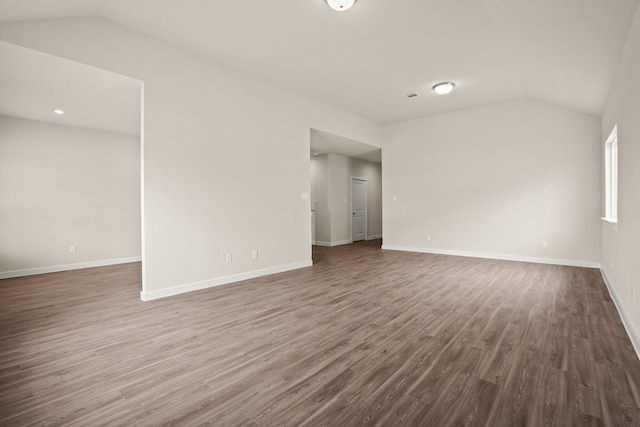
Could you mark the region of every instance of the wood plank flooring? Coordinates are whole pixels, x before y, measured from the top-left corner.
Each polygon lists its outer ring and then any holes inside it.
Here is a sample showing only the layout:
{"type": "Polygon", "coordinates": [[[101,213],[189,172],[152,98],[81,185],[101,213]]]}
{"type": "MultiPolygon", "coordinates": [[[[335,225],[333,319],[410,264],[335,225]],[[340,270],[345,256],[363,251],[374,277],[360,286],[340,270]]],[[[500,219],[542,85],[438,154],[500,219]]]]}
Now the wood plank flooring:
{"type": "Polygon", "coordinates": [[[314,267],[150,302],[140,302],[140,264],[131,264],[0,280],[0,426],[52,425],[95,426],[99,425],[334,426],[525,426],[640,425],[640,365],[598,270],[449,256],[382,251],[379,240],[332,248],[314,248],[314,267]]]}

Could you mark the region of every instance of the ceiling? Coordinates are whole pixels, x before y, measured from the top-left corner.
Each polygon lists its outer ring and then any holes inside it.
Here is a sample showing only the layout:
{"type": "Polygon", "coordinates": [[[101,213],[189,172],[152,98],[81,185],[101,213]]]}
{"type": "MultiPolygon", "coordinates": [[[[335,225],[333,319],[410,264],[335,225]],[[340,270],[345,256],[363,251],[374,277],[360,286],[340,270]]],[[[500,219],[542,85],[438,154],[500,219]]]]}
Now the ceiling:
{"type": "MultiPolygon", "coordinates": [[[[0,89],[0,115],[70,126],[74,126],[140,136],[141,82],[132,78],[19,46],[0,41],[0,89]],[[63,115],[54,114],[54,110],[59,108],[64,111],[63,115]]],[[[310,139],[311,155],[318,155],[328,153],[335,153],[376,163],[381,163],[381,150],[376,147],[329,133],[312,129],[310,139]]]]}
{"type": "Polygon", "coordinates": [[[472,107],[478,105],[525,97],[596,115],[600,114],[612,76],[638,5],[637,0],[357,0],[352,10],[336,13],[322,0],[182,0],[0,0],[0,21],[53,18],[67,16],[100,15],[279,85],[322,100],[383,124],[472,107]],[[458,85],[451,95],[439,98],[430,89],[433,84],[447,80],[455,81],[458,85]],[[417,91],[421,96],[409,99],[404,95],[417,91]]]}
{"type": "MultiPolygon", "coordinates": [[[[92,15],[100,15],[269,82],[332,104],[381,124],[385,124],[513,99],[528,98],[599,116],[619,58],[640,0],[357,0],[351,11],[335,12],[322,0],[180,0],[0,0],[0,22],[92,15]],[[438,96],[430,89],[436,82],[454,80],[457,86],[451,95],[438,96]],[[421,96],[407,98],[412,91],[421,96]]],[[[0,114],[133,134],[140,133],[139,82],[116,74],[1,42],[0,47],[0,114]],[[52,115],[53,108],[64,108],[68,113],[63,116],[52,115]],[[83,108],[89,98],[93,108],[83,108]]],[[[371,147],[318,131],[312,135],[312,148],[318,152],[335,152],[378,161],[371,147]]]]}
{"type": "Polygon", "coordinates": [[[381,163],[381,149],[367,144],[322,131],[311,129],[310,146],[312,156],[320,155],[328,153],[342,154],[346,156],[360,159],[376,163],[381,163]]]}
{"type": "Polygon", "coordinates": [[[4,42],[0,42],[0,102],[0,115],[15,117],[70,126],[82,127],[140,136],[141,123],[141,82],[132,78],[4,42]],[[63,116],[53,113],[56,108],[64,111],[63,116]]]}

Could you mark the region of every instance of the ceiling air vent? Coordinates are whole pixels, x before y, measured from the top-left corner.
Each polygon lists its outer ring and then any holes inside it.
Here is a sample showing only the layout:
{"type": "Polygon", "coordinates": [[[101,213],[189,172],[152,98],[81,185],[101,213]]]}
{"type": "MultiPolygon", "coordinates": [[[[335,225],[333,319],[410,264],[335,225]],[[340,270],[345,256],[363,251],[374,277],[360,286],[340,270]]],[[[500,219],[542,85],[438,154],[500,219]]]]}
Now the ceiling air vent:
{"type": "Polygon", "coordinates": [[[407,94],[406,96],[409,98],[417,97],[420,95],[414,92],[411,93],[407,94]]]}

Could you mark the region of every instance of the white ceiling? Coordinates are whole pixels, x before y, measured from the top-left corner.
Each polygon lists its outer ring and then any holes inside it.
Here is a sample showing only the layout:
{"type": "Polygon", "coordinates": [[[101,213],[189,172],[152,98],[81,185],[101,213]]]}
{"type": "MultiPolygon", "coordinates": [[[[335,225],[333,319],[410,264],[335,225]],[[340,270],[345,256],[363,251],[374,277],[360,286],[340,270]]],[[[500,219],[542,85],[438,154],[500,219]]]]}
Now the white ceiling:
{"type": "Polygon", "coordinates": [[[495,102],[527,97],[599,116],[616,65],[638,5],[638,0],[359,0],[348,12],[334,12],[321,0],[182,0],[0,0],[0,21],[87,15],[100,15],[295,91],[312,96],[383,124],[495,102]],[[433,83],[450,79],[457,83],[455,91],[447,97],[437,97],[430,89],[433,83]],[[417,91],[421,97],[409,99],[404,95],[417,91]]]}
{"type": "Polygon", "coordinates": [[[381,163],[381,149],[367,144],[322,131],[311,129],[310,146],[311,152],[311,156],[319,155],[329,153],[335,153],[376,163],[381,163]]]}
{"type": "Polygon", "coordinates": [[[0,115],[9,116],[64,125],[89,128],[140,136],[141,106],[141,85],[140,81],[114,73],[0,41],[0,115]],[[64,111],[65,115],[58,115],[53,112],[56,108],[64,111]]]}

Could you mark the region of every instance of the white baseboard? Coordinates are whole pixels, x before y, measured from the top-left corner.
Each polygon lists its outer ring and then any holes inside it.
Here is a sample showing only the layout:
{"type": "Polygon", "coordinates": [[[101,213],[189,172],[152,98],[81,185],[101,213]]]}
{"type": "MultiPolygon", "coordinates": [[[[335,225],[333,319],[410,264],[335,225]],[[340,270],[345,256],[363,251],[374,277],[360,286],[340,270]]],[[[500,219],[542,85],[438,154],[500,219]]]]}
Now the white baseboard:
{"type": "Polygon", "coordinates": [[[332,247],[336,246],[349,244],[353,243],[353,240],[342,240],[344,241],[328,242],[318,241],[312,242],[312,244],[317,246],[332,247]]]}
{"type": "Polygon", "coordinates": [[[147,292],[143,291],[139,294],[142,301],[148,301],[180,294],[193,291],[200,290],[241,281],[289,271],[312,266],[312,260],[290,264],[228,276],[194,283],[186,284],[170,288],[147,292]]]}
{"type": "Polygon", "coordinates": [[[532,257],[526,256],[478,252],[450,250],[429,248],[409,247],[390,245],[382,245],[382,249],[389,250],[413,252],[448,255],[502,260],[526,262],[548,264],[570,266],[593,268],[601,268],[601,264],[597,262],[561,259],[532,257]]]}
{"type": "Polygon", "coordinates": [[[86,262],[80,263],[52,266],[27,269],[2,272],[0,272],[0,279],[14,278],[27,276],[65,271],[113,265],[137,262],[141,262],[141,257],[137,257],[121,258],[86,262]]]}
{"type": "Polygon", "coordinates": [[[640,359],[640,340],[638,336],[632,323],[626,313],[622,305],[619,300],[610,280],[609,279],[603,267],[600,270],[604,281],[608,289],[610,295],[617,309],[623,324],[633,346],[639,359],[640,359]]]}
{"type": "Polygon", "coordinates": [[[367,239],[365,240],[371,240],[380,239],[382,238],[382,234],[378,234],[380,235],[371,235],[367,236],[367,239]]]}

